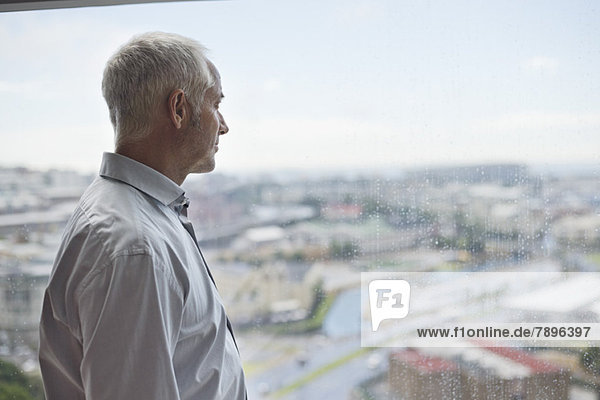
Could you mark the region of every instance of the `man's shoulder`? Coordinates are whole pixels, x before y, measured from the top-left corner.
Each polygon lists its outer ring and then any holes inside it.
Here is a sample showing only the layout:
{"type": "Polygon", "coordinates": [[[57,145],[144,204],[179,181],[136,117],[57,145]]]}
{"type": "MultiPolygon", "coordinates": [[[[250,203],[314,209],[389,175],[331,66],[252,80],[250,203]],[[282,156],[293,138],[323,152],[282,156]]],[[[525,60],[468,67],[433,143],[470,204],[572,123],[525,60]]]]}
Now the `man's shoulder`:
{"type": "Polygon", "coordinates": [[[55,260],[52,275],[47,289],[50,297],[54,300],[54,312],[59,320],[66,321],[70,327],[77,326],[76,310],[72,309],[87,288],[101,287],[106,277],[117,276],[116,272],[127,273],[137,267],[136,273],[145,272],[150,276],[165,277],[174,289],[183,291],[186,286],[185,276],[169,256],[168,239],[159,228],[166,227],[172,222],[168,213],[170,209],[151,197],[124,183],[115,180],[99,177],[88,188],[83,194],[64,231],[60,247],[55,260]]]}
{"type": "Polygon", "coordinates": [[[166,269],[171,269],[175,266],[169,248],[174,240],[169,234],[169,230],[173,231],[176,219],[169,215],[171,210],[158,201],[130,186],[116,180],[98,177],[88,188],[82,196],[65,229],[55,262],[53,274],[57,281],[65,281],[72,278],[73,283],[89,280],[89,277],[99,273],[107,267],[121,263],[136,263],[134,259],[141,260],[149,266],[161,265],[166,269]]]}
{"type": "Polygon", "coordinates": [[[87,212],[95,212],[110,213],[121,212],[136,205],[140,204],[141,194],[136,188],[115,179],[99,176],[90,184],[81,197],[78,206],[87,212]]]}
{"type": "Polygon", "coordinates": [[[117,253],[129,250],[133,248],[150,248],[162,239],[156,228],[156,224],[167,223],[168,218],[165,207],[156,200],[125,183],[110,178],[98,177],[94,181],[83,194],[67,228],[74,234],[85,233],[91,243],[100,242],[105,253],[117,253]]]}

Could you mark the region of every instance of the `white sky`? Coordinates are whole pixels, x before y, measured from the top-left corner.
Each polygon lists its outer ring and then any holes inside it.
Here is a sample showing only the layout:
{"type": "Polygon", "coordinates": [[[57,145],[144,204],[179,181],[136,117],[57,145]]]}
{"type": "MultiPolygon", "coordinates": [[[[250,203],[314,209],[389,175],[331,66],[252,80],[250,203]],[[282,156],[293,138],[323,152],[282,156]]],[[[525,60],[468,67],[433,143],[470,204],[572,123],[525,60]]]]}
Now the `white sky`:
{"type": "Polygon", "coordinates": [[[221,72],[226,99],[221,107],[231,132],[221,140],[216,169],[225,172],[289,168],[352,168],[511,161],[530,163],[600,163],[600,4],[596,1],[386,1],[368,0],[272,1],[187,2],[10,13],[0,14],[0,166],[64,167],[96,171],[103,151],[112,149],[112,130],[100,89],[102,68],[109,55],[134,34],[150,30],[175,32],[197,39],[211,50],[210,56],[221,72]]]}

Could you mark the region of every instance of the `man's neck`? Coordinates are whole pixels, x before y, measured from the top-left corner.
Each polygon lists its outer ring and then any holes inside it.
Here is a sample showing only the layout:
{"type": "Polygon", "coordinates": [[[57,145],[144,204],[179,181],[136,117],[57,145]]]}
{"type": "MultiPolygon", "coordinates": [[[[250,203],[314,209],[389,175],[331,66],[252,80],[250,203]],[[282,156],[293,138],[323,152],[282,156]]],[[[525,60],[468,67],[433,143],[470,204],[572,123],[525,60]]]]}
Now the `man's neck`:
{"type": "Polygon", "coordinates": [[[150,146],[139,143],[132,143],[132,144],[120,146],[115,150],[115,153],[125,156],[143,164],[155,170],[169,178],[178,185],[181,185],[187,176],[188,175],[178,170],[177,166],[177,162],[173,162],[167,149],[162,146],[150,146]]]}

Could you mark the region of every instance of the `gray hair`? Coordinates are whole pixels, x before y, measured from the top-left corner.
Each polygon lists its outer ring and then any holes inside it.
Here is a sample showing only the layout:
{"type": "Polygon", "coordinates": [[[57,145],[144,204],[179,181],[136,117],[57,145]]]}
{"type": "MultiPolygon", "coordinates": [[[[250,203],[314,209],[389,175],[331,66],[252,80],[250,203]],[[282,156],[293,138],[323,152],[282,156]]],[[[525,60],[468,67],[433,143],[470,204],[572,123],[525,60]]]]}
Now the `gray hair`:
{"type": "Polygon", "coordinates": [[[109,109],[110,119],[113,125],[115,134],[115,144],[118,145],[143,138],[147,133],[157,106],[167,99],[168,95],[175,89],[182,89],[194,108],[201,104],[207,90],[216,84],[216,80],[209,61],[204,54],[206,50],[198,41],[178,35],[159,32],[150,32],[134,37],[120,48],[107,62],[103,75],[102,90],[109,109]]]}

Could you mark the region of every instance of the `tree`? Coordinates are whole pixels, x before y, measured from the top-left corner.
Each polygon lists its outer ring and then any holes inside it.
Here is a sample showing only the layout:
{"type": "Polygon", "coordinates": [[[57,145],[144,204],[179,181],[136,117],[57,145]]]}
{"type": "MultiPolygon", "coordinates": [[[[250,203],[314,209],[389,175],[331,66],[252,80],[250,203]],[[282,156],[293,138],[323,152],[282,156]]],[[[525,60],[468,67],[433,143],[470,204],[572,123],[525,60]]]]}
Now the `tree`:
{"type": "Polygon", "coordinates": [[[586,351],[582,353],[580,360],[583,367],[591,374],[596,375],[600,375],[600,348],[596,347],[589,347],[586,351]]]}
{"type": "Polygon", "coordinates": [[[330,241],[329,250],[330,256],[334,259],[350,260],[354,258],[360,254],[360,248],[357,244],[347,240],[340,243],[336,240],[330,241]]]}
{"type": "Polygon", "coordinates": [[[13,384],[26,387],[28,383],[27,377],[14,365],[4,360],[0,359],[0,383],[13,384]]]}
{"type": "Polygon", "coordinates": [[[43,399],[43,389],[40,381],[36,379],[27,376],[13,364],[1,359],[0,360],[0,400],[30,400],[43,399]]]}
{"type": "Polygon", "coordinates": [[[33,400],[34,398],[30,395],[26,389],[19,385],[15,383],[0,383],[0,400],[33,400]]]}

